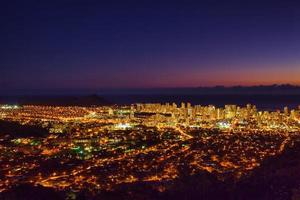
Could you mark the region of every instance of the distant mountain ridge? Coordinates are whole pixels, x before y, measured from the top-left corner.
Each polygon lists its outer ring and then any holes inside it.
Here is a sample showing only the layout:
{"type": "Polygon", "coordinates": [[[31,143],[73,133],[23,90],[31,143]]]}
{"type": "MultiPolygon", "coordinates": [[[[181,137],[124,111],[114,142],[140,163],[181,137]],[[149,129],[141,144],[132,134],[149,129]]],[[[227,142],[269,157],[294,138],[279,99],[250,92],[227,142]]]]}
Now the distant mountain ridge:
{"type": "Polygon", "coordinates": [[[274,84],[272,85],[264,85],[244,86],[235,86],[227,87],[223,86],[207,87],[199,87],[197,88],[201,91],[207,91],[211,90],[211,92],[222,92],[226,93],[243,94],[300,94],[300,86],[288,84],[283,84],[277,85],[279,84],[274,84]]]}
{"type": "Polygon", "coordinates": [[[203,86],[197,87],[185,87],[163,88],[158,88],[136,89],[116,89],[106,90],[108,89],[99,90],[98,94],[119,94],[123,95],[126,94],[143,95],[156,94],[173,95],[171,94],[180,95],[201,95],[222,94],[220,95],[227,94],[257,94],[272,95],[270,94],[279,95],[293,95],[295,94],[300,95],[300,86],[288,84],[282,84],[280,85],[276,84],[271,85],[267,85],[245,86],[224,86],[202,87],[203,86]]]}
{"type": "Polygon", "coordinates": [[[47,96],[31,96],[33,95],[27,96],[8,96],[0,97],[0,104],[8,104],[29,105],[37,105],[58,106],[93,106],[93,105],[97,106],[110,105],[111,103],[107,101],[103,98],[99,96],[94,94],[95,95],[75,96],[76,95],[68,96],[53,96],[55,95],[47,96]]]}

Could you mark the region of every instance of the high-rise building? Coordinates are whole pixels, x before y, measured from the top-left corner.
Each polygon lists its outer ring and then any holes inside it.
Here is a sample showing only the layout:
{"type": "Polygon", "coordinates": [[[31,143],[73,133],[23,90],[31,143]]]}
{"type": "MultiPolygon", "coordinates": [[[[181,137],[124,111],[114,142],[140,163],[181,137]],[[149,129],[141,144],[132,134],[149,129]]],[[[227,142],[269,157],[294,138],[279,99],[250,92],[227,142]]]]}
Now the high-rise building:
{"type": "Polygon", "coordinates": [[[191,108],[191,102],[190,104],[188,101],[187,106],[188,109],[191,108]]]}
{"type": "Polygon", "coordinates": [[[113,115],[113,109],[111,108],[109,108],[108,113],[109,115],[113,115]]]}
{"type": "Polygon", "coordinates": [[[177,104],[176,103],[172,103],[173,108],[177,108],[177,104]]]}
{"type": "Polygon", "coordinates": [[[183,101],[181,104],[181,108],[184,109],[185,107],[185,103],[183,101]]]}
{"type": "Polygon", "coordinates": [[[287,115],[289,114],[289,110],[287,106],[285,107],[284,108],[284,114],[287,115]]]}

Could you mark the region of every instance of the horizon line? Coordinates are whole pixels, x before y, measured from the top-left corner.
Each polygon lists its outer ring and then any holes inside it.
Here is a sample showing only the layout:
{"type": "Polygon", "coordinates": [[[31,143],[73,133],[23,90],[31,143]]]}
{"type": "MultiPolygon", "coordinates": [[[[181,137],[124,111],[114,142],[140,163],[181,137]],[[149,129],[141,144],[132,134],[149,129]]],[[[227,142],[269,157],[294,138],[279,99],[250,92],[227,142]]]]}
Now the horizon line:
{"type": "Polygon", "coordinates": [[[210,86],[206,86],[202,85],[198,86],[180,86],[160,87],[110,87],[106,87],[100,88],[102,87],[96,88],[23,88],[3,89],[5,88],[0,89],[0,91],[49,91],[58,90],[56,91],[62,90],[66,91],[67,90],[142,90],[163,89],[190,89],[205,88],[209,89],[218,88],[233,88],[242,87],[246,88],[257,87],[276,87],[284,86],[295,87],[299,87],[300,89],[300,84],[283,83],[281,84],[273,83],[275,84],[262,84],[244,85],[240,84],[230,85],[220,85],[218,84],[210,86]]]}

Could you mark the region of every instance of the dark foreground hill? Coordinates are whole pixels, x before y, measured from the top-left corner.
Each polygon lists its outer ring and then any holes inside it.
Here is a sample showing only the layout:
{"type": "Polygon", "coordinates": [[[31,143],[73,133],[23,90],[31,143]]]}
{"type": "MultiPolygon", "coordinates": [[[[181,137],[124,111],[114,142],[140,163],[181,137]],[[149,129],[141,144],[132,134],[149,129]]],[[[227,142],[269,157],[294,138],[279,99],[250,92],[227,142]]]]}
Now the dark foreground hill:
{"type": "Polygon", "coordinates": [[[29,105],[39,105],[58,106],[94,106],[92,105],[99,106],[108,105],[112,104],[103,98],[97,95],[88,95],[86,96],[12,96],[0,97],[0,104],[8,104],[29,105]]]}
{"type": "Polygon", "coordinates": [[[49,134],[47,129],[40,126],[34,125],[25,124],[23,125],[17,122],[10,121],[0,120],[0,131],[1,129],[0,135],[5,134],[9,135],[13,138],[22,137],[43,137],[49,134]]]}

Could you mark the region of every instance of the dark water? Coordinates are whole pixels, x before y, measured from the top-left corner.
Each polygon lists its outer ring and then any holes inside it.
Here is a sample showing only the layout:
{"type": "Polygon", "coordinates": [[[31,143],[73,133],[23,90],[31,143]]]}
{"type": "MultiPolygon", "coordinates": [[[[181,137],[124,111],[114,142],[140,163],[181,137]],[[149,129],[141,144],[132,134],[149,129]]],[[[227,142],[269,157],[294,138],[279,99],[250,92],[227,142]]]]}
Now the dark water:
{"type": "Polygon", "coordinates": [[[117,104],[147,103],[170,103],[174,102],[180,105],[180,102],[189,102],[193,105],[199,104],[202,105],[214,105],[220,107],[222,107],[227,104],[235,104],[240,106],[244,106],[249,103],[257,106],[258,109],[271,110],[283,109],[286,105],[291,109],[299,108],[298,107],[300,104],[300,95],[102,95],[103,98],[110,102],[117,104]]]}
{"type": "Polygon", "coordinates": [[[194,95],[196,94],[188,95],[179,95],[137,94],[133,95],[123,94],[99,94],[97,95],[59,95],[55,96],[51,95],[40,96],[5,96],[7,97],[0,96],[0,104],[8,104],[31,105],[77,105],[81,106],[98,105],[118,104],[125,105],[123,104],[144,103],[171,103],[175,102],[178,106],[182,102],[189,102],[193,105],[214,105],[218,107],[223,107],[227,104],[235,104],[240,106],[244,106],[249,103],[257,106],[258,109],[263,110],[282,110],[286,105],[291,109],[299,108],[300,102],[300,95],[235,95],[224,94],[220,95],[194,95]]]}

